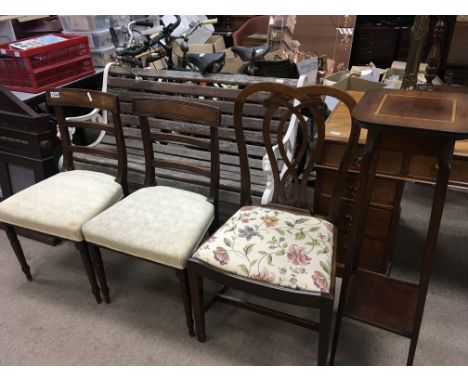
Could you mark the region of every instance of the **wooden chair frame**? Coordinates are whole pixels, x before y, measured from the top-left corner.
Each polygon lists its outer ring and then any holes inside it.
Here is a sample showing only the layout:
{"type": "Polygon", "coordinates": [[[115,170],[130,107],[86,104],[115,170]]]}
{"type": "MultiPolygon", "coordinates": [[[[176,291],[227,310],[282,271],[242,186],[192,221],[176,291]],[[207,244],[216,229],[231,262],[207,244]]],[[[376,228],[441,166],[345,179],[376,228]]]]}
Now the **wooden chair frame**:
{"type": "MultiPolygon", "coordinates": [[[[210,188],[207,200],[214,205],[215,213],[214,220],[210,227],[210,232],[218,226],[218,201],[219,179],[220,170],[219,165],[218,129],[221,119],[221,114],[218,108],[193,101],[163,100],[138,98],[133,100],[133,114],[139,116],[140,125],[145,156],[145,187],[152,187],[157,185],[155,177],[155,168],[159,167],[175,169],[204,176],[210,179],[210,188]],[[173,142],[195,147],[199,147],[211,151],[211,167],[209,171],[205,168],[191,164],[168,160],[159,160],[154,157],[153,141],[169,143],[173,142]],[[156,133],[151,131],[149,117],[156,117],[207,125],[210,129],[210,141],[194,137],[161,132],[156,133]]],[[[192,309],[186,269],[178,269],[174,268],[182,294],[186,317],[186,321],[190,336],[194,336],[192,309]]],[[[106,303],[111,303],[109,291],[99,246],[88,242],[94,267],[99,280],[106,303]]],[[[173,268],[151,260],[143,259],[141,260],[169,268],[173,268]]],[[[113,251],[119,253],[123,252],[113,251]]]]}
{"type": "MultiPolygon", "coordinates": [[[[241,166],[241,206],[251,206],[250,178],[247,153],[242,122],[244,104],[249,97],[260,92],[269,93],[270,97],[264,101],[265,111],[263,130],[267,154],[273,171],[274,187],[272,202],[267,207],[285,210],[296,214],[312,215],[307,206],[306,193],[307,179],[321,156],[325,137],[325,121],[320,109],[324,106],[321,96],[328,96],[336,98],[345,104],[351,112],[357,103],[349,95],[336,89],[322,86],[307,86],[299,89],[280,84],[264,83],[250,86],[240,93],[235,105],[235,126],[241,166]],[[298,127],[304,137],[294,160],[289,160],[282,138],[285,123],[293,113],[299,119],[298,127]],[[282,118],[282,125],[278,130],[277,143],[281,159],[288,168],[281,178],[270,139],[269,124],[280,106],[290,109],[282,118]],[[318,129],[317,146],[304,167],[302,174],[297,174],[297,167],[307,153],[308,139],[308,124],[302,113],[305,112],[315,120],[318,129]],[[288,179],[294,179],[294,195],[289,197],[284,190],[288,179]]],[[[206,336],[204,314],[216,300],[240,307],[311,329],[319,331],[318,365],[327,364],[331,322],[333,312],[337,243],[337,228],[340,204],[350,160],[357,145],[360,129],[353,123],[350,139],[340,166],[332,197],[331,206],[327,220],[335,225],[334,233],[333,256],[330,289],[328,294],[290,289],[239,276],[221,270],[193,257],[189,259],[187,266],[198,340],[204,343],[206,336]],[[318,323],[228,296],[224,292],[230,288],[285,303],[320,309],[320,319],[318,323]],[[203,278],[208,278],[223,285],[220,291],[211,302],[205,306],[203,292],[203,278]]]]}
{"type": "MultiPolygon", "coordinates": [[[[62,142],[63,156],[63,171],[69,171],[74,170],[73,159],[73,152],[86,152],[94,155],[117,159],[118,165],[118,172],[116,180],[122,187],[124,195],[128,194],[127,177],[127,164],[123,133],[120,121],[119,104],[117,96],[96,91],[76,89],[55,89],[46,92],[46,100],[48,105],[54,107],[62,142]],[[108,131],[114,134],[116,138],[117,153],[95,148],[75,146],[71,145],[68,129],[71,126],[76,127],[91,128],[108,131]],[[105,125],[88,122],[66,122],[62,108],[66,106],[106,109],[113,114],[113,125],[105,125]]],[[[79,252],[94,295],[97,303],[101,303],[101,294],[96,278],[87,246],[84,241],[74,243],[79,252]]],[[[32,281],[32,275],[17,235],[16,226],[4,223],[7,236],[24,273],[29,281],[32,281]]]]}

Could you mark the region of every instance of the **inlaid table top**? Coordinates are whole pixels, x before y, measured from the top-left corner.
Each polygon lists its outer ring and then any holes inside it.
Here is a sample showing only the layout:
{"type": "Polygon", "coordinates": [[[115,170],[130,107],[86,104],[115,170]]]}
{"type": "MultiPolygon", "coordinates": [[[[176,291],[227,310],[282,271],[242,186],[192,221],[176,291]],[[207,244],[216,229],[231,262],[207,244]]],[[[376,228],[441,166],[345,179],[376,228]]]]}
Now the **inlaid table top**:
{"type": "Polygon", "coordinates": [[[416,90],[412,91],[385,89],[377,89],[366,92],[352,114],[353,119],[365,128],[374,128],[399,130],[414,129],[427,133],[448,135],[456,139],[468,138],[468,94],[460,93],[420,91],[416,90]]]}

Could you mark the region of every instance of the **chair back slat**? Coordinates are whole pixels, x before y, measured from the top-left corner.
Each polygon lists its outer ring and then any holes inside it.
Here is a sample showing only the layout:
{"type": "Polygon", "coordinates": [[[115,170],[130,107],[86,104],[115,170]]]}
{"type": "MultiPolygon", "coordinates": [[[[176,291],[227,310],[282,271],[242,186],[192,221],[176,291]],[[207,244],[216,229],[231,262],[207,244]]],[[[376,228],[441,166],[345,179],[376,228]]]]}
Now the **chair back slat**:
{"type": "Polygon", "coordinates": [[[72,152],[82,153],[87,154],[94,155],[107,158],[110,159],[115,159],[116,155],[115,156],[115,152],[98,148],[89,147],[85,146],[72,146],[71,149],[72,152]]]}
{"type": "Polygon", "coordinates": [[[171,133],[152,133],[151,131],[150,135],[153,140],[159,142],[171,142],[184,143],[192,146],[199,147],[203,149],[210,149],[211,145],[209,140],[203,139],[199,139],[188,136],[171,133]]]}
{"type": "MultiPolygon", "coordinates": [[[[307,181],[322,155],[325,139],[325,119],[327,108],[323,98],[327,96],[335,98],[342,102],[352,111],[356,103],[351,96],[336,89],[323,86],[309,86],[301,88],[294,88],[286,85],[274,83],[263,83],[249,86],[240,93],[235,106],[235,127],[241,167],[241,205],[251,205],[251,178],[249,160],[244,132],[243,121],[244,116],[243,107],[251,96],[259,92],[269,92],[271,96],[263,102],[264,111],[262,131],[266,150],[273,177],[273,193],[271,203],[297,208],[310,209],[307,199],[307,181]],[[288,127],[287,122],[294,117],[298,120],[297,139],[293,147],[287,147],[292,143],[284,139],[288,127]],[[280,108],[286,111],[281,118],[275,134],[271,129],[274,116],[280,108]],[[311,120],[315,125],[314,148],[310,147],[310,124],[311,120]],[[271,138],[276,135],[275,143],[271,138]]],[[[344,186],[350,159],[358,140],[360,129],[353,124],[349,141],[334,185],[329,218],[332,222],[336,222],[339,215],[339,203],[343,194],[344,186]]]]}
{"type": "Polygon", "coordinates": [[[219,108],[193,101],[174,99],[135,98],[132,102],[132,109],[134,114],[139,117],[139,122],[145,158],[145,186],[151,186],[156,185],[155,172],[159,168],[175,170],[184,173],[190,173],[203,176],[209,179],[209,200],[214,201],[217,215],[217,206],[220,168],[218,130],[221,119],[221,113],[219,108]],[[200,166],[183,157],[196,157],[197,151],[201,155],[209,152],[209,166],[200,166]],[[177,121],[184,125],[184,130],[172,130],[171,126],[175,126],[177,121]],[[152,131],[156,123],[157,132],[152,131]],[[163,152],[164,156],[160,157],[159,152],[163,152]],[[192,123],[195,129],[189,129],[192,123]],[[170,120],[171,124],[164,124],[170,120]],[[156,160],[154,154],[158,153],[156,160]]]}
{"type": "Polygon", "coordinates": [[[154,159],[153,164],[156,167],[174,169],[182,171],[196,174],[204,176],[210,178],[211,175],[209,170],[200,166],[198,166],[177,161],[160,159],[154,159]]]}
{"type": "Polygon", "coordinates": [[[74,106],[103,109],[116,114],[119,111],[118,104],[115,97],[107,93],[104,93],[100,91],[80,89],[55,89],[46,91],[46,101],[49,106],[74,106]]]}
{"type": "Polygon", "coordinates": [[[142,115],[157,115],[161,118],[205,124],[210,126],[219,125],[220,121],[219,111],[211,106],[187,101],[167,99],[162,99],[156,102],[152,99],[142,99],[133,103],[133,110],[135,114],[142,115]]]}
{"type": "Polygon", "coordinates": [[[128,195],[127,170],[127,157],[123,131],[120,116],[120,104],[117,96],[112,94],[83,89],[54,89],[46,91],[46,103],[54,108],[62,143],[63,155],[63,170],[68,171],[74,169],[73,156],[73,152],[77,152],[95,155],[117,160],[118,166],[116,180],[121,185],[125,195],[128,195]],[[115,152],[83,146],[74,146],[71,142],[68,127],[88,128],[106,131],[114,135],[116,150],[115,152]],[[77,121],[67,121],[64,115],[63,107],[75,107],[95,109],[96,108],[110,113],[112,118],[112,125],[100,124],[91,122],[77,121]]]}

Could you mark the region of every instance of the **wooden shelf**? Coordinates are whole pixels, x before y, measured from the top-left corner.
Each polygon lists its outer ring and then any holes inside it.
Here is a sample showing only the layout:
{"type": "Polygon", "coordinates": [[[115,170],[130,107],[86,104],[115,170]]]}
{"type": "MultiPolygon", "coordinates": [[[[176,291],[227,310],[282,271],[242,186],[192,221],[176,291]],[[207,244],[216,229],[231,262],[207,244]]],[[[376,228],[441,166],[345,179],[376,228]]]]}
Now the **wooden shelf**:
{"type": "Polygon", "coordinates": [[[418,286],[414,284],[392,278],[381,274],[363,270],[359,270],[352,274],[344,315],[373,325],[410,338],[412,335],[416,309],[418,290],[418,286]]]}

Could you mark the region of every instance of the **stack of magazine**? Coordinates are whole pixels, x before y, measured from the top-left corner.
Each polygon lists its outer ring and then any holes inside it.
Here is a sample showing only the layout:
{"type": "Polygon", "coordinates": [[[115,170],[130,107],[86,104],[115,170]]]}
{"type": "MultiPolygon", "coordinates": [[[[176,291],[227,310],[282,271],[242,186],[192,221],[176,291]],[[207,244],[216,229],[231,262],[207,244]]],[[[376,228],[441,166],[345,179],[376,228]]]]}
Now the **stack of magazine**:
{"type": "Polygon", "coordinates": [[[41,36],[25,40],[19,41],[9,44],[10,49],[21,50],[26,50],[40,47],[52,44],[66,40],[66,38],[56,35],[51,34],[47,35],[41,36]]]}

